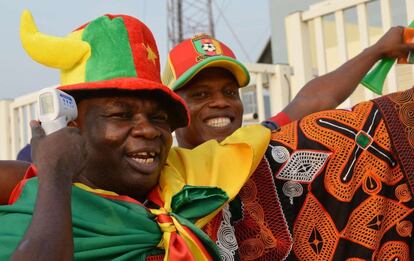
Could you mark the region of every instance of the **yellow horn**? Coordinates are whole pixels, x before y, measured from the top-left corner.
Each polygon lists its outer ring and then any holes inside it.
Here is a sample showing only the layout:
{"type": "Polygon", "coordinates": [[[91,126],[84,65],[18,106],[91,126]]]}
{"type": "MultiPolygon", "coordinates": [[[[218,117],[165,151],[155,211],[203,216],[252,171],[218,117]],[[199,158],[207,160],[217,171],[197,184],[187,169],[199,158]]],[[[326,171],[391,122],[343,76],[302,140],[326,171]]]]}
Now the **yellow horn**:
{"type": "Polygon", "coordinates": [[[42,64],[47,66],[64,70],[67,70],[72,68],[87,55],[89,56],[90,52],[90,46],[87,42],[77,39],[55,37],[46,35],[39,32],[35,24],[31,13],[26,9],[21,16],[20,35],[23,47],[32,59],[42,64]]]}

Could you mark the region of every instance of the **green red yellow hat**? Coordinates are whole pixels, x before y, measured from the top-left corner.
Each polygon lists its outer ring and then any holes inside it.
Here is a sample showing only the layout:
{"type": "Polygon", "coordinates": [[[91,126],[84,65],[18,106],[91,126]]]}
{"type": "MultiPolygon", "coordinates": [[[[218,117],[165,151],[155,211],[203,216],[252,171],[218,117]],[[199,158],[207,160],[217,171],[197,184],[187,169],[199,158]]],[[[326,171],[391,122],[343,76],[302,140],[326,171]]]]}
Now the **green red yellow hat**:
{"type": "Polygon", "coordinates": [[[74,92],[96,90],[145,91],[149,91],[161,97],[163,105],[167,106],[169,112],[174,118],[173,129],[186,126],[189,121],[189,114],[184,101],[166,86],[162,84],[160,77],[160,68],[158,51],[153,35],[146,25],[134,17],[123,15],[104,15],[80,27],[72,32],[66,37],[55,37],[46,35],[39,32],[29,11],[24,11],[21,20],[21,29],[20,34],[23,46],[32,59],[46,66],[61,69],[61,85],[59,89],[70,93],[74,92]]]}
{"type": "Polygon", "coordinates": [[[162,78],[163,83],[175,91],[182,87],[192,79],[197,73],[206,68],[211,67],[217,67],[229,70],[237,80],[240,87],[246,86],[249,82],[250,78],[249,73],[245,66],[238,61],[230,48],[221,42],[208,35],[203,34],[201,35],[197,35],[180,43],[169,52],[168,59],[162,78]]]}

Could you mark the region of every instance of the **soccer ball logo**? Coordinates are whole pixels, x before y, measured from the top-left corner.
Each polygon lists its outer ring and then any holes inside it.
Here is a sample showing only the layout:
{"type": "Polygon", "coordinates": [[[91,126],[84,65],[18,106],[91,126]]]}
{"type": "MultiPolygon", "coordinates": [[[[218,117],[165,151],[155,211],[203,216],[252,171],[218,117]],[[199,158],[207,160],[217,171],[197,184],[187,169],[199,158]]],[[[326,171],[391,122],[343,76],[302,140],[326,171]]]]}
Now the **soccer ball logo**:
{"type": "Polygon", "coordinates": [[[195,50],[198,54],[196,58],[197,63],[198,62],[212,56],[222,55],[223,53],[221,45],[218,41],[206,35],[199,35],[192,38],[192,44],[195,50]]]}
{"type": "Polygon", "coordinates": [[[207,52],[212,52],[216,51],[216,47],[212,44],[214,43],[203,43],[202,45],[202,49],[207,52]]]}

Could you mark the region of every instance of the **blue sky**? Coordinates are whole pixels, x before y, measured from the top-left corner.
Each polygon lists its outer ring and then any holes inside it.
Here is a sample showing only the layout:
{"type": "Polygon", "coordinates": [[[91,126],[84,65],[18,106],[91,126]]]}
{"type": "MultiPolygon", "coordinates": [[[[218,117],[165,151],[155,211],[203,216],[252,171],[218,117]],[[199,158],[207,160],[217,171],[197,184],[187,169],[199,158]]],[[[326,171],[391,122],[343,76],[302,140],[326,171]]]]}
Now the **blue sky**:
{"type": "MultiPolygon", "coordinates": [[[[0,60],[0,76],[2,80],[0,84],[0,99],[13,98],[59,83],[59,75],[57,70],[44,67],[34,62],[24,53],[19,40],[19,23],[20,15],[23,9],[28,9],[32,12],[39,30],[44,33],[57,36],[64,36],[69,32],[80,25],[105,13],[117,14],[122,13],[137,17],[147,24],[152,31],[157,42],[160,54],[160,60],[163,68],[167,52],[167,29],[166,0],[73,0],[69,1],[37,0],[18,0],[14,1],[0,0],[1,20],[0,33],[1,37],[0,60]]],[[[268,5],[268,0],[249,1],[245,0],[214,0],[213,13],[217,20],[215,27],[216,31],[216,37],[230,46],[242,62],[253,62],[258,56],[270,35],[270,27],[268,5]],[[226,24],[226,19],[238,39],[237,41],[226,24]],[[224,16],[219,18],[220,12],[216,9],[220,7],[224,16]],[[239,41],[244,46],[240,46],[239,41]]]]}

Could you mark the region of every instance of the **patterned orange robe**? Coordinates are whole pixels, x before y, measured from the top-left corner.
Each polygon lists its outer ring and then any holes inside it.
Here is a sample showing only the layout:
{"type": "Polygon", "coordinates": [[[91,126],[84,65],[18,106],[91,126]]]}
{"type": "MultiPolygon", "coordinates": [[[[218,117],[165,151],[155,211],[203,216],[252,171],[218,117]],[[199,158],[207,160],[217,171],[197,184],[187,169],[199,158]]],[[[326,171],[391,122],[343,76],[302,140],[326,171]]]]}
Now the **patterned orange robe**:
{"type": "Polygon", "coordinates": [[[332,110],[313,114],[283,127],[272,134],[272,140],[264,158],[256,171],[242,189],[237,200],[234,201],[204,229],[222,250],[223,260],[397,260],[412,260],[414,249],[413,231],[414,213],[414,109],[414,93],[412,89],[404,92],[397,93],[357,105],[350,110],[332,110]]]}

